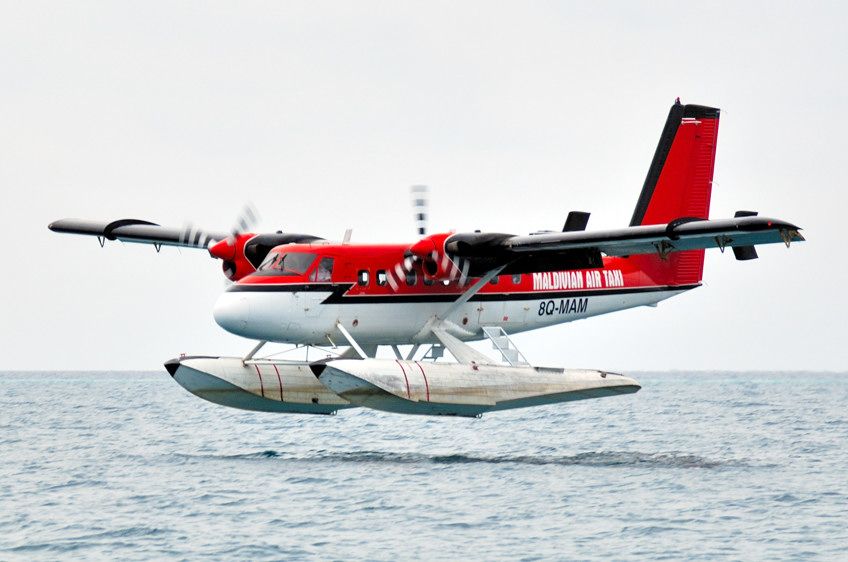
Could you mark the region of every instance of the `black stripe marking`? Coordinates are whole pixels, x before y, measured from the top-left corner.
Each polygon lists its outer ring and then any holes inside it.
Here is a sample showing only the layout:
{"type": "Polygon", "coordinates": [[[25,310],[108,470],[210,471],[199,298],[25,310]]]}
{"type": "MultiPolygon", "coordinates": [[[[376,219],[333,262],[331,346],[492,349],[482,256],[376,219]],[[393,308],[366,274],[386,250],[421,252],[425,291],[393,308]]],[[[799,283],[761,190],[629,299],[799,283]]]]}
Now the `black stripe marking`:
{"type": "MultiPolygon", "coordinates": [[[[364,304],[389,303],[393,304],[406,303],[452,303],[462,294],[397,294],[353,296],[345,294],[354,284],[321,285],[317,284],[255,285],[236,284],[227,289],[228,292],[332,292],[321,304],[364,304]]],[[[700,286],[699,283],[690,285],[603,289],[572,291],[524,292],[516,293],[478,293],[469,300],[475,302],[540,300],[545,299],[571,297],[587,297],[690,290],[700,286]]]]}

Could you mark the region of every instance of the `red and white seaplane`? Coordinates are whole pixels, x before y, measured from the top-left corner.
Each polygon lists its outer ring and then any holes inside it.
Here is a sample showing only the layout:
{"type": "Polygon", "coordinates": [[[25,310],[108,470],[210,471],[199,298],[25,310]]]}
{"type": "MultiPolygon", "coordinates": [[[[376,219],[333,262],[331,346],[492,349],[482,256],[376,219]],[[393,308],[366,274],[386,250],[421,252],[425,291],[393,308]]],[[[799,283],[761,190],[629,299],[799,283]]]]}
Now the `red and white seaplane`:
{"type": "Polygon", "coordinates": [[[127,219],[105,223],[65,218],[48,226],[52,231],[97,236],[102,246],[107,240],[204,249],[223,262],[224,274],[234,283],[218,298],[213,317],[224,330],[260,342],[246,357],[180,357],[164,364],[175,380],[193,394],[222,405],[257,411],[329,414],[343,408],[362,406],[391,412],[436,415],[478,416],[485,412],[636,392],[641,387],[630,377],[603,371],[532,367],[507,335],[639,306],[652,305],[701,285],[706,248],[731,249],[739,261],[757,258],[755,245],[804,241],[797,225],[739,210],[733,218],[710,220],[709,211],[720,110],[698,105],[682,105],[678,100],[671,108],[629,226],[617,230],[586,231],[589,213],[570,212],[561,231],[518,235],[488,232],[426,234],[427,188],[412,188],[420,239],[413,243],[378,245],[328,241],[312,235],[286,233],[258,234],[244,232],[249,221],[225,234],[192,229],[169,229],[143,220],[127,219]],[[266,342],[347,348],[337,355],[310,362],[255,357],[266,342]],[[496,361],[463,342],[489,338],[500,357],[496,361]],[[376,359],[377,346],[392,346],[396,359],[376,359]],[[456,362],[436,361],[447,348],[456,362]],[[404,355],[397,346],[414,346],[404,355]]]}

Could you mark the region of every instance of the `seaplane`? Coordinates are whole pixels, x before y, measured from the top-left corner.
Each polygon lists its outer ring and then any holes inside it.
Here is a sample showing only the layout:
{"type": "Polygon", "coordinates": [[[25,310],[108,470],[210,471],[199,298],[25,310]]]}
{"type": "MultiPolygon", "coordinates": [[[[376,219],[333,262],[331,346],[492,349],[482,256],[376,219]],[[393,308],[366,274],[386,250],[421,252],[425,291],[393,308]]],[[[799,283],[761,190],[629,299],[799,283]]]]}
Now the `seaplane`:
{"type": "Polygon", "coordinates": [[[720,109],[683,103],[678,99],[671,107],[629,225],[613,230],[587,230],[589,212],[570,211],[560,231],[544,231],[523,235],[494,232],[428,232],[428,188],[413,187],[412,194],[418,239],[406,244],[353,244],[349,230],[339,243],[308,234],[247,232],[256,215],[249,207],[231,231],[213,232],[194,227],[168,228],[145,220],[125,219],[106,222],[63,218],[48,226],[54,232],[93,236],[103,245],[110,241],[199,249],[222,262],[224,275],[232,283],[214,304],[213,317],[225,331],[259,342],[244,357],[182,356],[165,362],[165,370],[190,393],[217,404],[252,411],[306,414],[333,414],[345,408],[364,407],[393,413],[477,417],[488,412],[633,393],[641,388],[634,378],[606,371],[531,366],[509,335],[640,306],[650,306],[701,286],[705,249],[731,250],[737,260],[757,259],[756,245],[804,241],[799,227],[784,220],[762,217],[753,211],[736,211],[732,218],[709,218],[720,109]],[[319,359],[293,360],[257,356],[268,341],[322,350],[319,359]],[[467,343],[489,339],[495,359],[467,343]],[[378,357],[379,346],[391,348],[394,357],[378,357]]]}

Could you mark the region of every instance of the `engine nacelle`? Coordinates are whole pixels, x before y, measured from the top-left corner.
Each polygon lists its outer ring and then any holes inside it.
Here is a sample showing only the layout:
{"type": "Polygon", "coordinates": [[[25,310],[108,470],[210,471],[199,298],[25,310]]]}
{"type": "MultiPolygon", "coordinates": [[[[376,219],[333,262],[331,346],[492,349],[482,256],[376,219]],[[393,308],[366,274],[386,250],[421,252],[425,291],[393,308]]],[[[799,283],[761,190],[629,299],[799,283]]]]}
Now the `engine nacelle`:
{"type": "Polygon", "coordinates": [[[245,257],[245,245],[254,235],[249,233],[245,233],[226,238],[218,242],[209,248],[209,252],[211,256],[222,260],[222,268],[225,276],[232,281],[236,281],[252,273],[256,270],[255,266],[245,257]]]}
{"type": "Polygon", "coordinates": [[[409,248],[409,253],[421,263],[423,276],[429,280],[439,281],[453,279],[458,275],[459,269],[445,251],[445,241],[453,233],[442,233],[431,235],[423,238],[409,248]]]}

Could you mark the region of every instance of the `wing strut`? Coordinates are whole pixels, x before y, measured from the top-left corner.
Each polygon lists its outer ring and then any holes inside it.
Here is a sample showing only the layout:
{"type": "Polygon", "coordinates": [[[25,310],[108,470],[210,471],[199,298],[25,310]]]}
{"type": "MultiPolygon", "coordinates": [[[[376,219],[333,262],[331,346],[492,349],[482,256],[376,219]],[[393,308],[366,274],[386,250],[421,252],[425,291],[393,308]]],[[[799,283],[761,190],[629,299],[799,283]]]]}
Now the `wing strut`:
{"type": "Polygon", "coordinates": [[[504,264],[489,271],[484,275],[458,298],[442,313],[437,317],[442,321],[458,310],[461,306],[467,302],[485,286],[490,281],[502,271],[508,264],[504,264]]]}
{"type": "Polygon", "coordinates": [[[244,364],[252,359],[267,342],[268,341],[259,341],[257,345],[242,359],[242,363],[244,364]]]}
{"type": "MultiPolygon", "coordinates": [[[[492,359],[472,348],[448,332],[449,329],[472,336],[474,335],[446,319],[466,303],[509,264],[506,263],[488,271],[454,301],[450,305],[446,310],[431,319],[423,329],[417,334],[416,338],[425,338],[430,331],[450,352],[460,363],[475,364],[493,364],[492,359]]],[[[409,356],[414,355],[415,347],[409,356]]]]}
{"type": "Polygon", "coordinates": [[[431,327],[431,331],[456,359],[459,363],[489,365],[494,364],[491,359],[447,332],[440,323],[431,327]]]}
{"type": "Polygon", "coordinates": [[[337,322],[336,326],[341,333],[349,343],[353,349],[357,350],[356,351],[362,359],[366,359],[369,357],[366,353],[342,324],[341,322],[337,322]]]}
{"type": "Polygon", "coordinates": [[[406,360],[413,360],[413,359],[415,355],[418,351],[420,347],[420,344],[415,344],[409,352],[406,357],[406,360]]]}

